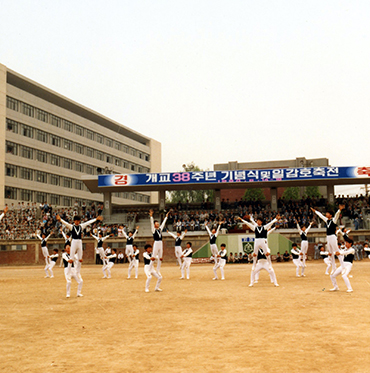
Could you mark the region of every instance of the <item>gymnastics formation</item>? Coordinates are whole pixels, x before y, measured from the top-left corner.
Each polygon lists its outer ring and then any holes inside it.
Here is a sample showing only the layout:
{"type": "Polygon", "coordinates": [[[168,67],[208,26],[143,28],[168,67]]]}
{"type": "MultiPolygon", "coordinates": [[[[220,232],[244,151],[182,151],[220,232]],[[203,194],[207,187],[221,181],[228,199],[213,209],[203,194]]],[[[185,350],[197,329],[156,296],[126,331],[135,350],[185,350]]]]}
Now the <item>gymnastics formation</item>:
{"type": "MultiPolygon", "coordinates": [[[[352,249],[353,241],[348,235],[350,231],[338,228],[338,220],[344,205],[339,205],[338,212],[328,211],[324,214],[312,208],[313,212],[325,223],[326,231],[326,251],[321,244],[320,254],[326,266],[325,275],[329,275],[333,285],[332,291],[339,291],[337,277],[341,275],[347,288],[347,292],[353,291],[349,278],[356,252],[352,249]],[[336,256],[339,261],[339,267],[336,266],[336,256]],[[343,243],[339,242],[342,236],[343,243]]],[[[77,282],[77,297],[82,297],[82,290],[83,280],[81,276],[81,266],[83,261],[82,238],[82,232],[87,226],[103,219],[101,215],[82,224],[79,216],[74,216],[72,224],[62,219],[58,214],[57,218],[68,231],[61,230],[65,242],[60,264],[64,269],[66,284],[66,297],[70,298],[72,279],[77,282]]],[[[280,218],[279,214],[271,222],[265,223],[262,217],[254,217],[248,215],[245,220],[237,217],[255,234],[253,254],[253,262],[249,286],[252,287],[257,284],[262,270],[267,271],[271,282],[274,286],[279,287],[271,259],[271,251],[268,245],[268,235],[276,229],[273,225],[280,218]]],[[[145,245],[143,256],[144,270],[146,277],[145,292],[150,292],[150,284],[153,277],[157,280],[154,288],[155,292],[162,292],[160,286],[163,279],[160,271],[163,258],[163,245],[162,238],[169,212],[161,223],[153,218],[153,209],[149,213],[153,244],[145,245]]],[[[225,280],[225,266],[227,262],[227,251],[226,246],[223,242],[218,250],[217,241],[222,221],[220,221],[217,228],[211,231],[206,224],[212,258],[214,262],[212,280],[225,280]]],[[[174,238],[174,254],[181,273],[181,280],[190,279],[190,269],[194,252],[190,241],[186,242],[185,249],[182,249],[182,242],[188,231],[174,233],[167,231],[168,234],[174,238]]],[[[296,243],[292,244],[291,254],[296,270],[296,277],[305,277],[305,272],[308,247],[308,234],[312,224],[300,226],[295,222],[301,239],[300,249],[296,243]]],[[[117,249],[104,248],[103,244],[111,235],[103,236],[102,232],[98,231],[97,235],[91,235],[96,241],[96,253],[101,257],[103,278],[110,279],[112,274],[112,269],[117,259],[117,249]]],[[[139,278],[139,258],[140,252],[134,241],[139,232],[139,225],[134,232],[122,232],[126,240],[126,246],[125,253],[129,264],[127,279],[131,278],[132,269],[135,269],[135,279],[139,278]]],[[[59,257],[58,249],[54,249],[51,255],[46,244],[52,234],[36,234],[41,243],[41,249],[45,262],[45,278],[54,278],[53,269],[59,257]]],[[[370,249],[366,243],[364,249],[370,257],[370,249]]],[[[0,216],[0,221],[7,212],[7,207],[0,216]]]]}

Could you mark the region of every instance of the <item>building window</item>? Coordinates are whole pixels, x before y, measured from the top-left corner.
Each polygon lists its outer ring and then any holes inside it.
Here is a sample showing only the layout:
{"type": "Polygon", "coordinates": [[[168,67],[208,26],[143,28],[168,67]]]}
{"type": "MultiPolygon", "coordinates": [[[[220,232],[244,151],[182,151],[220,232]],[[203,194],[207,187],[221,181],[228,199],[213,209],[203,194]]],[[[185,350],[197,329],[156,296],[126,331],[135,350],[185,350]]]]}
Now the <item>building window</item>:
{"type": "Polygon", "coordinates": [[[64,196],[63,199],[63,205],[66,206],[71,206],[72,204],[72,202],[71,197],[68,197],[64,196]]]}
{"type": "Polygon", "coordinates": [[[60,205],[60,196],[55,194],[51,194],[50,199],[51,204],[54,205],[60,205]]]}
{"type": "Polygon", "coordinates": [[[99,160],[103,160],[103,153],[99,151],[96,151],[96,158],[99,160]]]}
{"type": "Polygon", "coordinates": [[[36,171],[36,173],[35,180],[38,181],[36,182],[47,183],[47,173],[40,171],[36,171]]]}
{"type": "Polygon", "coordinates": [[[44,172],[40,171],[35,171],[35,179],[37,182],[46,183],[47,183],[47,176],[48,174],[44,172]]]}
{"type": "Polygon", "coordinates": [[[20,146],[20,156],[25,157],[23,158],[33,159],[33,149],[30,148],[25,146],[20,146]]]}
{"type": "Polygon", "coordinates": [[[63,180],[64,178],[63,182],[63,186],[67,188],[72,188],[72,179],[70,178],[64,177],[63,180]]]}
{"type": "Polygon", "coordinates": [[[75,180],[75,189],[79,190],[83,190],[83,182],[79,180],[75,180]]]}
{"type": "Polygon", "coordinates": [[[7,108],[12,109],[10,110],[18,111],[19,109],[19,101],[15,99],[8,96],[7,97],[7,108]]]}
{"type": "Polygon", "coordinates": [[[34,107],[25,103],[22,102],[21,105],[21,112],[25,115],[32,117],[34,117],[34,107]]]}
{"type": "Polygon", "coordinates": [[[72,160],[65,158],[64,159],[64,168],[71,169],[72,169],[72,160]]]}
{"type": "Polygon", "coordinates": [[[136,200],[136,194],[135,193],[131,193],[131,198],[132,200],[136,200]]]}
{"type": "Polygon", "coordinates": [[[96,141],[101,144],[104,144],[104,137],[102,135],[98,134],[96,136],[96,141]]]}
{"type": "Polygon", "coordinates": [[[112,140],[107,138],[106,141],[106,145],[109,147],[113,147],[113,141],[112,140]]]}
{"type": "Polygon", "coordinates": [[[129,153],[129,148],[125,145],[124,144],[123,149],[125,153],[129,153]]]}
{"type": "Polygon", "coordinates": [[[20,178],[27,180],[33,180],[33,170],[28,168],[20,167],[20,178]]]}
{"type": "Polygon", "coordinates": [[[123,162],[123,167],[127,169],[130,168],[128,166],[128,162],[124,161],[123,162]]]}
{"type": "Polygon", "coordinates": [[[5,194],[4,197],[8,199],[17,199],[17,188],[10,187],[6,186],[4,190],[5,190],[5,194]]]}
{"type": "Polygon", "coordinates": [[[18,133],[18,123],[12,120],[8,119],[6,119],[7,127],[7,131],[13,132],[14,133],[18,133]]]}
{"type": "Polygon", "coordinates": [[[51,153],[50,162],[51,164],[56,166],[60,166],[60,157],[56,155],[52,154],[51,153]]]}
{"type": "Polygon", "coordinates": [[[21,189],[20,191],[21,196],[21,200],[26,201],[32,201],[32,195],[33,195],[32,191],[28,190],[21,189]]]}
{"type": "Polygon", "coordinates": [[[86,151],[87,156],[92,157],[94,157],[94,150],[91,148],[88,147],[87,146],[86,151]]]}
{"type": "Polygon", "coordinates": [[[145,157],[145,161],[149,161],[149,155],[146,154],[145,157]]]}
{"type": "Polygon", "coordinates": [[[135,149],[131,149],[131,155],[136,156],[136,150],[135,149]]]}
{"type": "Polygon", "coordinates": [[[36,135],[37,140],[47,143],[48,141],[47,133],[43,131],[39,130],[37,130],[36,135]]]}
{"type": "Polygon", "coordinates": [[[73,132],[73,123],[72,123],[68,121],[64,121],[64,129],[70,132],[73,132]]]}
{"type": "Polygon", "coordinates": [[[44,122],[48,122],[48,113],[40,109],[36,109],[36,115],[37,119],[44,122]]]}
{"type": "Polygon", "coordinates": [[[114,161],[115,166],[121,167],[121,160],[117,158],[115,158],[114,161]]]}
{"type": "Polygon", "coordinates": [[[60,179],[59,175],[51,174],[51,178],[50,180],[52,185],[54,185],[59,186],[60,184],[60,179]]]}
{"type": "Polygon", "coordinates": [[[106,154],[106,162],[111,163],[113,163],[113,157],[110,155],[106,154]]]}
{"type": "Polygon", "coordinates": [[[79,144],[75,144],[75,151],[80,154],[84,154],[84,148],[83,146],[79,144]]]}
{"type": "Polygon", "coordinates": [[[24,124],[22,124],[21,127],[21,134],[26,137],[33,138],[33,128],[24,124]]]}
{"type": "Polygon", "coordinates": [[[139,151],[138,156],[141,160],[143,158],[143,154],[140,152],[139,151]]]}
{"type": "Polygon", "coordinates": [[[35,198],[37,203],[45,203],[43,202],[47,201],[47,194],[42,192],[35,192],[35,198]]]}
{"type": "Polygon", "coordinates": [[[75,164],[75,170],[82,173],[83,171],[84,173],[84,164],[76,161],[75,164]]]}
{"type": "Polygon", "coordinates": [[[60,118],[56,116],[51,114],[51,123],[52,125],[57,127],[60,128],[61,126],[61,118],[60,118]]]}
{"type": "Polygon", "coordinates": [[[139,166],[138,168],[138,172],[141,173],[142,173],[142,167],[139,166]]]}
{"type": "Polygon", "coordinates": [[[86,136],[88,139],[93,140],[94,138],[94,132],[89,130],[86,130],[86,136]]]}
{"type": "Polygon", "coordinates": [[[17,144],[7,141],[6,142],[6,153],[16,155],[18,154],[18,149],[17,144]]]}
{"type": "Polygon", "coordinates": [[[64,149],[69,150],[71,151],[73,146],[71,141],[64,139],[64,149]]]}
{"type": "Polygon", "coordinates": [[[17,166],[8,164],[6,164],[5,167],[5,175],[11,177],[17,177],[17,166]]]}
{"type": "Polygon", "coordinates": [[[115,142],[115,149],[117,150],[121,150],[121,144],[119,142],[115,142]]]}
{"type": "Polygon", "coordinates": [[[54,135],[50,135],[50,143],[55,146],[60,147],[61,145],[61,138],[59,137],[54,135]]]}
{"type": "Polygon", "coordinates": [[[47,153],[42,151],[37,150],[36,153],[36,157],[37,161],[45,163],[47,163],[47,153]]]}
{"type": "Polygon", "coordinates": [[[88,165],[86,165],[86,173],[89,174],[93,175],[94,173],[94,168],[92,166],[88,165]]]}
{"type": "Polygon", "coordinates": [[[133,164],[131,164],[131,171],[135,171],[135,165],[133,164]]]}
{"type": "Polygon", "coordinates": [[[79,126],[80,125],[75,125],[75,131],[77,135],[84,136],[84,131],[83,127],[79,126]]]}

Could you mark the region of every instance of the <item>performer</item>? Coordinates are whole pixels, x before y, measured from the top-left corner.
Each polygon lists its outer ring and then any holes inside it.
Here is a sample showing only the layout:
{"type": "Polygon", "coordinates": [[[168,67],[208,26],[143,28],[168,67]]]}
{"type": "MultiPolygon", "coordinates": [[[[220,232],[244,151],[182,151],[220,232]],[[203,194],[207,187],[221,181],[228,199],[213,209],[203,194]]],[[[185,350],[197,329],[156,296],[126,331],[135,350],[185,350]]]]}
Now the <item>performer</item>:
{"type": "Polygon", "coordinates": [[[182,257],[183,261],[181,268],[181,278],[179,279],[184,279],[184,273],[186,269],[186,277],[189,281],[190,277],[190,266],[192,262],[192,254],[193,256],[192,244],[191,242],[187,242],[186,244],[186,248],[182,254],[181,259],[182,257]]]}
{"type": "MultiPolygon", "coordinates": [[[[71,231],[72,240],[70,250],[70,255],[72,259],[77,254],[78,260],[77,264],[75,269],[78,275],[80,272],[81,266],[83,253],[82,244],[82,231],[89,225],[93,223],[98,220],[102,221],[104,217],[99,216],[84,223],[81,223],[81,218],[76,214],[73,219],[74,223],[73,225],[65,221],[57,214],[56,219],[59,221],[71,231]]],[[[69,269],[73,263],[71,258],[69,269]]]]}
{"type": "Polygon", "coordinates": [[[204,223],[210,239],[210,245],[211,253],[214,259],[214,263],[213,271],[218,268],[217,265],[218,265],[219,257],[219,251],[216,243],[218,234],[219,234],[220,229],[222,222],[219,222],[217,230],[213,228],[211,232],[209,228],[208,227],[208,223],[206,220],[204,223]]]}
{"type": "Polygon", "coordinates": [[[175,239],[175,255],[177,259],[177,261],[181,270],[182,262],[181,258],[182,254],[182,250],[181,245],[186,233],[187,233],[187,229],[185,229],[185,231],[181,233],[181,231],[177,231],[177,235],[169,231],[166,232],[175,239]]]}
{"type": "Polygon", "coordinates": [[[220,268],[221,276],[221,280],[225,280],[224,272],[224,268],[226,264],[227,258],[227,253],[226,246],[225,244],[221,244],[220,248],[222,249],[218,252],[218,255],[219,259],[217,263],[214,267],[213,269],[215,276],[213,279],[214,280],[218,280],[217,269],[220,268]]]}
{"type": "Polygon", "coordinates": [[[151,229],[153,236],[154,240],[153,249],[152,247],[153,252],[151,258],[152,261],[157,260],[157,271],[160,276],[160,274],[161,264],[163,260],[163,251],[162,232],[165,226],[166,222],[171,210],[167,212],[166,216],[163,221],[161,225],[160,225],[158,221],[153,219],[153,210],[149,211],[151,225],[151,229]]]}
{"type": "Polygon", "coordinates": [[[36,234],[36,237],[41,240],[41,248],[45,261],[46,264],[44,268],[45,274],[46,272],[45,278],[50,278],[48,270],[50,265],[50,257],[49,252],[47,246],[47,241],[53,233],[52,231],[46,238],[46,236],[43,232],[41,236],[41,238],[39,234],[36,234]]]}
{"type": "Polygon", "coordinates": [[[279,213],[272,221],[267,224],[263,225],[263,218],[258,217],[256,223],[252,218],[251,222],[246,221],[239,217],[237,218],[248,226],[251,230],[255,232],[254,253],[253,258],[253,262],[252,271],[255,270],[257,259],[258,250],[261,248],[266,256],[268,256],[267,245],[267,237],[268,231],[275,222],[280,219],[279,213]]]}
{"type": "Polygon", "coordinates": [[[366,253],[367,254],[369,259],[370,259],[370,250],[369,245],[368,243],[364,243],[364,249],[366,253]]]}
{"type": "MultiPolygon", "coordinates": [[[[334,254],[337,250],[337,235],[336,237],[337,222],[340,216],[342,210],[345,206],[340,204],[338,210],[334,216],[334,212],[330,210],[326,212],[325,216],[320,212],[312,208],[311,209],[314,213],[320,217],[325,223],[326,227],[327,239],[327,248],[329,252],[332,263],[332,273],[336,269],[335,256],[334,254]]],[[[343,256],[339,259],[341,266],[343,263],[343,256]]]]}
{"type": "Polygon", "coordinates": [[[330,275],[329,270],[330,266],[331,268],[332,263],[331,259],[329,257],[329,252],[327,251],[325,251],[324,247],[322,245],[318,245],[320,246],[320,254],[324,261],[324,262],[327,266],[325,273],[325,275],[330,275]]]}
{"type": "Polygon", "coordinates": [[[137,226],[135,232],[129,231],[128,235],[124,230],[122,230],[122,234],[126,239],[126,246],[125,253],[127,257],[129,264],[131,264],[133,252],[133,242],[138,232],[139,226],[137,226]]]}
{"type": "Polygon", "coordinates": [[[104,238],[102,233],[101,230],[98,234],[98,236],[96,236],[92,234],[91,235],[97,242],[97,249],[96,247],[97,253],[98,253],[103,264],[103,278],[106,278],[106,276],[104,268],[108,263],[108,260],[104,250],[103,243],[103,242],[111,236],[114,234],[106,235],[104,238]]]}
{"type": "Polygon", "coordinates": [[[312,222],[310,223],[308,227],[307,227],[304,225],[302,225],[302,229],[299,225],[297,220],[295,220],[301,239],[301,249],[302,263],[303,267],[306,267],[305,261],[306,263],[306,257],[308,249],[308,242],[307,235],[312,225],[312,222]]]}
{"type": "Polygon", "coordinates": [[[336,279],[336,277],[342,274],[342,277],[347,287],[347,292],[353,292],[348,276],[352,268],[355,252],[352,246],[354,242],[350,239],[345,241],[345,250],[337,250],[334,254],[338,256],[338,259],[341,255],[343,260],[342,259],[343,266],[338,267],[330,277],[332,282],[334,286],[330,291],[338,291],[339,289],[336,279]]]}
{"type": "Polygon", "coordinates": [[[249,286],[252,287],[256,283],[258,283],[259,278],[259,274],[262,269],[266,270],[269,274],[271,282],[277,287],[279,286],[277,282],[276,276],[271,264],[270,248],[267,248],[267,253],[265,254],[262,248],[259,248],[257,256],[257,262],[255,270],[251,270],[251,281],[249,286]]]}
{"type": "Polygon", "coordinates": [[[109,280],[111,277],[111,270],[115,263],[117,258],[116,249],[113,248],[112,251],[111,255],[108,255],[106,258],[106,264],[107,265],[103,266],[103,271],[104,277],[108,278],[109,280]],[[105,271],[107,271],[108,275],[107,277],[105,271]]]}
{"type": "Polygon", "coordinates": [[[296,266],[296,276],[299,277],[305,277],[304,272],[304,267],[302,264],[300,257],[301,252],[298,248],[296,243],[293,243],[292,246],[291,254],[293,259],[293,262],[296,266]],[[301,275],[299,275],[299,268],[301,268],[301,275]]]}
{"type": "Polygon", "coordinates": [[[3,212],[0,216],[0,221],[1,221],[7,212],[8,210],[8,206],[6,206],[3,211],[3,212]]]}
{"type": "Polygon", "coordinates": [[[163,290],[159,288],[159,287],[162,280],[162,276],[155,270],[153,266],[153,262],[155,259],[152,255],[152,246],[148,244],[146,245],[145,246],[145,252],[143,253],[144,265],[144,271],[147,277],[145,288],[145,292],[149,292],[149,287],[151,280],[152,276],[156,277],[157,278],[157,282],[155,287],[155,291],[161,292],[163,290]]]}
{"type": "Polygon", "coordinates": [[[130,263],[128,271],[128,279],[130,279],[132,269],[135,268],[135,279],[139,278],[138,277],[139,256],[139,250],[136,245],[133,245],[133,251],[131,263],[130,263]]]}
{"type": "Polygon", "coordinates": [[[48,269],[51,275],[50,274],[50,278],[54,278],[53,269],[56,264],[56,263],[58,259],[59,254],[58,253],[59,250],[57,249],[53,249],[53,254],[49,256],[50,262],[50,264],[48,269]]]}
{"type": "MultiPolygon", "coordinates": [[[[67,293],[66,296],[68,298],[70,297],[71,283],[71,279],[74,278],[78,284],[77,295],[77,297],[82,297],[83,295],[81,293],[83,282],[81,276],[78,276],[75,267],[75,262],[71,256],[70,253],[70,247],[69,245],[65,245],[65,251],[62,256],[62,258],[64,266],[64,272],[67,283],[66,288],[67,293]]],[[[76,256],[75,259],[77,258],[76,256]]]]}

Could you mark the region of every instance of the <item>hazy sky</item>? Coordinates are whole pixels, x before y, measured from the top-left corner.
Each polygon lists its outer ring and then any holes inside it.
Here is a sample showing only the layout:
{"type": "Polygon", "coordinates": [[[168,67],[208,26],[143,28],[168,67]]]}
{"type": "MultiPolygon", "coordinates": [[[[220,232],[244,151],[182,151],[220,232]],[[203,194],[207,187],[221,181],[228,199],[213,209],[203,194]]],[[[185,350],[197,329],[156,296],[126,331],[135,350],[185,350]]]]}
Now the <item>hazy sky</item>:
{"type": "Polygon", "coordinates": [[[0,0],[1,13],[0,32],[0,63],[64,95],[162,143],[162,170],[178,171],[182,164],[193,161],[203,169],[213,169],[213,164],[231,161],[258,161],[295,158],[301,156],[309,158],[328,157],[332,166],[369,165],[370,113],[370,1],[312,1],[252,0],[236,1],[201,0],[193,1],[160,0],[102,1],[57,0],[40,1],[0,0]]]}

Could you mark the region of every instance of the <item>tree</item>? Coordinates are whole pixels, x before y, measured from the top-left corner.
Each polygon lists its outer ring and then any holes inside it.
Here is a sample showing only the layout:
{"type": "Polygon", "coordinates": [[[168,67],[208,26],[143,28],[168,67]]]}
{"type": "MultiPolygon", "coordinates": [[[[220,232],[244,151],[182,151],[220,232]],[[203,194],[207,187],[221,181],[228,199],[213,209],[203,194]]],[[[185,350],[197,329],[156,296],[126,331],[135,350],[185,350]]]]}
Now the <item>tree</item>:
{"type": "MultiPolygon", "coordinates": [[[[211,203],[214,199],[214,190],[199,190],[183,189],[185,190],[174,191],[168,192],[166,196],[167,202],[172,203],[182,202],[183,203],[201,203],[208,200],[211,203]]],[[[183,164],[181,172],[186,172],[203,171],[197,166],[192,162],[188,164],[183,164]]],[[[183,187],[186,188],[186,186],[183,187]]]]}
{"type": "Polygon", "coordinates": [[[300,197],[300,188],[298,187],[286,187],[284,191],[282,197],[286,200],[298,200],[300,197]]]}
{"type": "Polygon", "coordinates": [[[321,197],[321,195],[319,191],[319,187],[317,186],[307,186],[305,189],[305,195],[308,197],[312,198],[316,198],[321,197]]]}
{"type": "Polygon", "coordinates": [[[265,200],[265,196],[262,189],[260,188],[250,188],[246,190],[243,197],[243,199],[246,201],[260,201],[265,200]]]}

